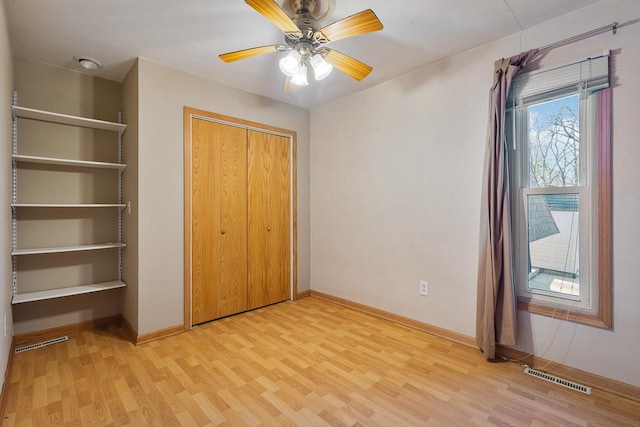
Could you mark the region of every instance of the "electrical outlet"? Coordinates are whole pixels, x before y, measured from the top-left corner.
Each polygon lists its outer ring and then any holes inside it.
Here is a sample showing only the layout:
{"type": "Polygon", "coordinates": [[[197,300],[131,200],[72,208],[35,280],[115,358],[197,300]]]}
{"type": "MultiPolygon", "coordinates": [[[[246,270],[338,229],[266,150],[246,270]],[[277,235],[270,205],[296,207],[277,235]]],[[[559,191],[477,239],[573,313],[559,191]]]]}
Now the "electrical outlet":
{"type": "Polygon", "coordinates": [[[420,281],[419,288],[419,294],[423,296],[428,296],[429,290],[429,283],[425,281],[420,281]]]}

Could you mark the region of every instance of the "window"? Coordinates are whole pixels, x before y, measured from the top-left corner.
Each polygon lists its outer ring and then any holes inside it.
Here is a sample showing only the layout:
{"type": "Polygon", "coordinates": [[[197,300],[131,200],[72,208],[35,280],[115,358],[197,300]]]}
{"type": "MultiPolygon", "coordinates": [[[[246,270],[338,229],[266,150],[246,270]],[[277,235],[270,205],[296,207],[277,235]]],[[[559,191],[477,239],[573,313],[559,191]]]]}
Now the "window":
{"type": "Polygon", "coordinates": [[[515,76],[509,100],[511,107],[507,113],[511,202],[515,278],[520,308],[540,314],[563,318],[602,327],[611,327],[611,313],[610,232],[610,189],[601,174],[610,174],[609,159],[602,158],[608,151],[602,147],[609,142],[599,138],[599,90],[608,87],[608,56],[602,56],[550,70],[544,70],[515,76]]]}

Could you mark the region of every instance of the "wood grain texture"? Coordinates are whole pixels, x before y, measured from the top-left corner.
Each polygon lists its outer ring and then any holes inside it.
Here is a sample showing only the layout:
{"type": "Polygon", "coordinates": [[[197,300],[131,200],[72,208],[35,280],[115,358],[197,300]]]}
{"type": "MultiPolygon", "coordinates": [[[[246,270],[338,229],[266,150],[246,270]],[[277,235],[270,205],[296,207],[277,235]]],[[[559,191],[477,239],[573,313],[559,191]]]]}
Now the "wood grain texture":
{"type": "Polygon", "coordinates": [[[269,53],[274,53],[278,51],[276,45],[265,46],[257,47],[221,54],[219,56],[221,60],[228,63],[252,57],[269,53]]]}
{"type": "Polygon", "coordinates": [[[297,296],[296,299],[300,299],[310,297],[311,295],[311,290],[307,290],[303,291],[297,292],[297,296]]]}
{"type": "Polygon", "coordinates": [[[373,69],[372,67],[354,58],[333,49],[326,49],[328,53],[325,58],[325,60],[338,69],[356,80],[361,81],[370,74],[373,69]]]}
{"type": "Polygon", "coordinates": [[[553,374],[557,376],[614,394],[640,403],[640,388],[581,370],[574,368],[514,349],[498,345],[495,353],[507,359],[521,363],[525,363],[529,366],[536,369],[541,369],[545,372],[553,374]]]}
{"type": "Polygon", "coordinates": [[[290,196],[290,160],[289,139],[281,136],[249,130],[248,135],[248,262],[248,308],[251,309],[290,299],[290,196]]]}
{"type": "Polygon", "coordinates": [[[192,316],[192,277],[194,273],[192,266],[192,232],[193,228],[192,213],[192,172],[193,168],[192,159],[193,142],[192,137],[192,121],[200,119],[212,120],[219,123],[230,124],[244,128],[257,129],[264,132],[285,135],[290,144],[290,149],[292,153],[292,171],[291,184],[293,189],[292,202],[293,217],[291,226],[292,230],[291,244],[293,248],[291,269],[293,283],[291,283],[294,298],[297,292],[297,136],[296,132],[281,128],[227,116],[189,107],[184,107],[184,189],[185,193],[184,208],[184,311],[184,327],[187,331],[194,322],[192,316]]]}
{"type": "Polygon", "coordinates": [[[183,239],[184,243],[183,252],[183,257],[184,261],[183,266],[183,315],[184,331],[190,330],[192,325],[191,298],[192,293],[191,286],[191,264],[192,260],[191,251],[192,245],[191,241],[192,223],[192,169],[191,154],[192,150],[191,133],[191,125],[193,110],[185,106],[183,109],[183,162],[184,166],[183,179],[184,200],[183,213],[184,220],[183,229],[183,239]]]}
{"type": "MultiPolygon", "coordinates": [[[[502,346],[497,346],[497,354],[510,360],[515,360],[525,363],[534,368],[544,367],[546,372],[552,373],[567,379],[609,392],[640,403],[640,388],[576,369],[510,348],[502,346]]],[[[348,307],[402,325],[454,342],[462,344],[477,349],[475,338],[431,325],[368,306],[313,290],[298,293],[298,298],[310,296],[348,307]]]]}
{"type": "Polygon", "coordinates": [[[192,143],[191,159],[192,171],[191,184],[192,192],[191,196],[192,290],[193,295],[192,308],[193,323],[197,324],[246,310],[247,290],[247,249],[246,130],[205,120],[192,119],[192,143]]]}
{"type": "Polygon", "coordinates": [[[382,30],[383,26],[375,14],[370,8],[343,19],[337,21],[322,28],[320,31],[329,42],[331,42],[346,38],[360,35],[382,30]]]}
{"type": "Polygon", "coordinates": [[[248,155],[248,206],[249,210],[248,219],[248,235],[250,239],[248,246],[248,305],[250,309],[266,305],[269,298],[269,240],[270,236],[266,230],[270,223],[271,199],[267,191],[272,185],[272,147],[268,140],[268,135],[263,133],[249,132],[248,155]]]}
{"type": "Polygon", "coordinates": [[[286,129],[266,124],[243,119],[231,116],[229,116],[191,107],[184,107],[185,117],[192,117],[190,116],[198,117],[209,118],[219,122],[231,123],[243,127],[257,129],[279,134],[296,136],[296,132],[286,129]]]}
{"type": "Polygon", "coordinates": [[[271,22],[286,34],[296,35],[296,37],[300,37],[302,35],[299,29],[283,9],[273,0],[245,0],[246,3],[271,22]]]}
{"type": "Polygon", "coordinates": [[[219,206],[220,212],[220,231],[216,230],[211,235],[219,242],[218,251],[220,278],[217,288],[215,319],[247,310],[247,162],[247,154],[246,129],[225,125],[217,125],[220,129],[220,145],[214,165],[219,171],[218,189],[220,194],[219,206]]]}
{"type": "Polygon", "coordinates": [[[292,288],[293,298],[296,299],[298,292],[298,267],[297,263],[298,243],[298,234],[297,219],[298,215],[297,202],[298,193],[297,180],[297,138],[295,134],[290,135],[292,147],[291,149],[292,155],[292,172],[291,182],[293,194],[292,195],[292,234],[291,238],[292,242],[292,250],[293,252],[291,257],[292,261],[291,265],[292,273],[292,288]]]}
{"type": "Polygon", "coordinates": [[[612,289],[613,273],[612,269],[613,251],[612,235],[613,231],[612,211],[613,207],[612,196],[612,164],[611,141],[611,88],[598,92],[598,104],[605,108],[598,108],[598,112],[605,117],[598,117],[598,123],[609,123],[609,126],[599,126],[598,133],[598,145],[597,149],[598,155],[597,166],[598,188],[597,192],[598,202],[597,206],[598,236],[598,317],[607,328],[611,329],[613,325],[612,298],[612,289]]]}
{"type": "Polygon", "coordinates": [[[389,312],[324,293],[313,290],[309,290],[311,296],[356,310],[409,327],[413,328],[426,333],[474,348],[478,348],[474,337],[472,337],[421,322],[389,312]]]}
{"type": "Polygon", "coordinates": [[[138,334],[136,330],[124,315],[122,315],[122,325],[125,333],[132,343],[137,343],[137,340],[138,334]]]}
{"type": "Polygon", "coordinates": [[[122,315],[120,314],[114,315],[80,322],[26,333],[14,336],[14,342],[16,347],[20,347],[45,341],[67,335],[77,331],[116,324],[122,323],[122,315]]]}
{"type": "Polygon", "coordinates": [[[291,162],[290,143],[289,138],[269,134],[269,142],[272,146],[273,177],[272,186],[269,190],[269,195],[271,199],[271,206],[270,223],[268,229],[269,240],[270,262],[269,266],[270,280],[269,288],[272,299],[268,303],[280,302],[291,298],[291,213],[291,184],[290,176],[291,162]]]}
{"type": "Polygon", "coordinates": [[[7,404],[8,394],[8,390],[10,382],[10,377],[13,367],[13,362],[15,351],[15,340],[16,339],[12,338],[6,368],[4,375],[1,392],[0,393],[0,417],[2,417],[5,412],[7,404]]]}
{"type": "Polygon", "coordinates": [[[191,165],[191,198],[192,208],[191,212],[192,274],[192,321],[196,324],[215,318],[215,287],[220,275],[217,258],[218,254],[220,222],[220,213],[218,209],[220,202],[220,192],[216,191],[219,184],[219,176],[218,165],[215,164],[218,148],[213,140],[219,137],[219,125],[192,118],[191,127],[192,138],[191,165]]]}
{"type": "Polygon", "coordinates": [[[176,325],[176,326],[165,328],[147,333],[143,334],[137,334],[134,343],[137,345],[144,344],[161,339],[182,333],[184,332],[183,325],[176,325]]]}
{"type": "Polygon", "coordinates": [[[609,325],[602,321],[598,315],[592,315],[568,310],[561,308],[551,307],[538,304],[532,302],[519,300],[517,304],[518,310],[528,311],[528,312],[545,316],[569,321],[606,329],[609,329],[609,325]]]}
{"type": "Polygon", "coordinates": [[[4,425],[143,425],[233,425],[434,426],[588,426],[637,426],[640,404],[596,389],[590,397],[523,374],[521,367],[513,363],[487,363],[480,351],[313,297],[297,301],[278,304],[194,327],[191,331],[137,347],[127,340],[123,328],[116,326],[72,333],[68,342],[16,354],[10,376],[4,425]]]}

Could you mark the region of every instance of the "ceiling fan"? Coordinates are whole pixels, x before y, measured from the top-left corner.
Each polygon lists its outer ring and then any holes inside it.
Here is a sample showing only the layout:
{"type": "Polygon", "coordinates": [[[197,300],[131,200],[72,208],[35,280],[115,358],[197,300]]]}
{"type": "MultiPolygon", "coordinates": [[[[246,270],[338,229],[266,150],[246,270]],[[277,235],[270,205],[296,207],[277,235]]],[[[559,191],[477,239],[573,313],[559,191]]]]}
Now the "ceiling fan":
{"type": "Polygon", "coordinates": [[[246,3],[283,31],[285,44],[280,44],[257,47],[221,54],[220,58],[227,63],[269,53],[290,52],[279,61],[280,70],[286,75],[285,90],[291,89],[293,85],[308,86],[307,70],[310,64],[316,80],[321,80],[328,76],[334,67],[357,80],[362,80],[372,71],[372,67],[347,55],[325,46],[331,42],[380,30],[384,27],[373,11],[368,9],[320,28],[319,22],[331,15],[336,0],[278,0],[245,0],[246,3]],[[292,14],[291,18],[283,8],[281,4],[292,14]]]}

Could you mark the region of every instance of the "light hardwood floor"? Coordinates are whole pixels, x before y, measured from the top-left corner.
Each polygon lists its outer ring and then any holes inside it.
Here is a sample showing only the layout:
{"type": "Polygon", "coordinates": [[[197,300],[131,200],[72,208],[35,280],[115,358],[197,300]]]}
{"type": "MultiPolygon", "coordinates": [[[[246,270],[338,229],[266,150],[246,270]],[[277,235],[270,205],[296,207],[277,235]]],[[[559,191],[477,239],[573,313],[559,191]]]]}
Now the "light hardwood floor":
{"type": "Polygon", "coordinates": [[[596,390],[590,397],[525,375],[517,363],[487,363],[476,350],[312,297],[298,301],[283,303],[198,326],[190,332],[138,346],[126,341],[123,327],[115,326],[70,334],[70,341],[14,355],[4,426],[21,425],[155,425],[248,425],[471,426],[475,425],[640,426],[640,404],[596,390]]]}

